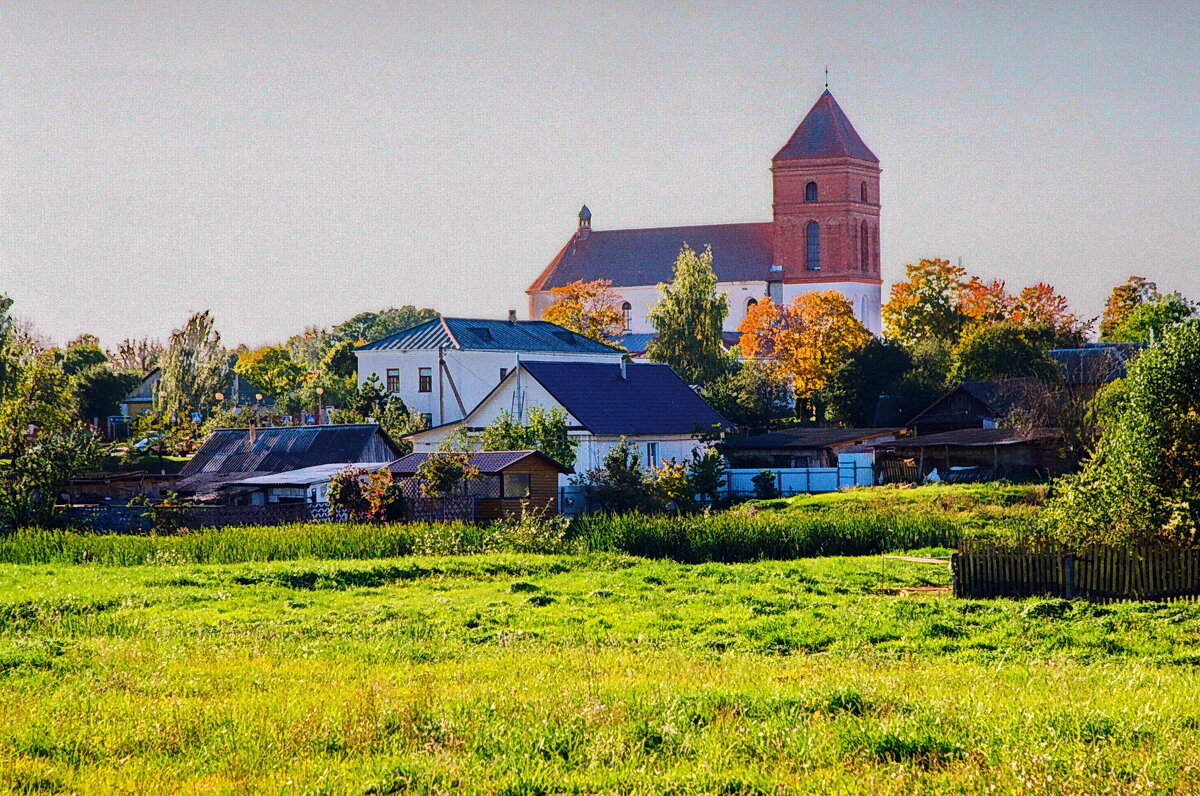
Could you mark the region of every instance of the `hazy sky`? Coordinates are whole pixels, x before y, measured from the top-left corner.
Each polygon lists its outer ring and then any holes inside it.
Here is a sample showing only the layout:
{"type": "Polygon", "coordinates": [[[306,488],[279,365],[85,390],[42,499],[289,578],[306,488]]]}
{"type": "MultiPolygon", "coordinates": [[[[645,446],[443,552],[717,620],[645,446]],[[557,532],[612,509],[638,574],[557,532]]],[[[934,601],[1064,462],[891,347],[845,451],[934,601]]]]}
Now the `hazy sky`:
{"type": "Polygon", "coordinates": [[[525,289],[572,233],[580,204],[590,205],[596,229],[770,220],[770,160],[821,92],[826,63],[832,90],[883,168],[882,252],[885,283],[900,278],[904,264],[926,256],[960,257],[969,269],[1019,286],[1042,279],[1057,284],[1082,314],[1097,315],[1109,288],[1133,272],[1200,299],[1200,2],[1004,3],[979,11],[974,4],[786,3],[445,3],[85,2],[0,3],[0,290],[18,300],[17,311],[60,342],[88,330],[110,345],[128,335],[164,336],[193,310],[211,308],[228,342],[258,344],[282,339],[309,324],[330,325],[358,311],[414,302],[454,314],[500,317],[511,307],[526,313],[525,289]]]}

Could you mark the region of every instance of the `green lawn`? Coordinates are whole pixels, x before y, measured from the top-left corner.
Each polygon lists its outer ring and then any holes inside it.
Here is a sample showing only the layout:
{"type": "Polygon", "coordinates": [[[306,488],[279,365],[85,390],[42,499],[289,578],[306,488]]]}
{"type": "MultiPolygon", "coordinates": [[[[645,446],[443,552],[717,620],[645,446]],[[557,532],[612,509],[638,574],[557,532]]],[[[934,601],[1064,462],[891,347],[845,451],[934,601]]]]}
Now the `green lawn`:
{"type": "MultiPolygon", "coordinates": [[[[1198,607],[1137,604],[1103,607],[1052,601],[965,601],[880,595],[879,557],[692,565],[606,553],[576,556],[491,555],[225,564],[174,563],[170,551],[159,551],[152,566],[0,565],[0,789],[25,792],[574,793],[1180,793],[1200,790],[1198,607]]],[[[945,585],[947,567],[889,562],[891,585],[945,585]]]]}

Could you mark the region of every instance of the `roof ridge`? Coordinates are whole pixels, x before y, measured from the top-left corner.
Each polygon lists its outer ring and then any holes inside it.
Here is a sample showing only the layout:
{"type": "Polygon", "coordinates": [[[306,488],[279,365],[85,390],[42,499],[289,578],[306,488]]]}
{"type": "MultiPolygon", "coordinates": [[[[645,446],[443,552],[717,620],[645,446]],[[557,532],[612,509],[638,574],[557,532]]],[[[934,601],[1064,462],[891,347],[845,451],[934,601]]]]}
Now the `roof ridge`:
{"type": "Polygon", "coordinates": [[[440,316],[441,324],[443,329],[450,339],[456,349],[461,350],[462,347],[457,338],[452,331],[446,321],[447,320],[444,316],[440,316]]]}

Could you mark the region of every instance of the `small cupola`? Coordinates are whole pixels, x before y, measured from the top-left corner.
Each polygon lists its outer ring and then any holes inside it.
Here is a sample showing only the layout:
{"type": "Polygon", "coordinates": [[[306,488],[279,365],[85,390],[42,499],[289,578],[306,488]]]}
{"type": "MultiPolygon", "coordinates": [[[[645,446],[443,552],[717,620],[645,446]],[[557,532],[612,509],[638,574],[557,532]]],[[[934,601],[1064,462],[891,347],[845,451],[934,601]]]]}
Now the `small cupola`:
{"type": "Polygon", "coordinates": [[[582,239],[587,237],[590,233],[591,227],[591,212],[585,204],[579,212],[578,217],[579,221],[578,230],[578,237],[582,239]]]}

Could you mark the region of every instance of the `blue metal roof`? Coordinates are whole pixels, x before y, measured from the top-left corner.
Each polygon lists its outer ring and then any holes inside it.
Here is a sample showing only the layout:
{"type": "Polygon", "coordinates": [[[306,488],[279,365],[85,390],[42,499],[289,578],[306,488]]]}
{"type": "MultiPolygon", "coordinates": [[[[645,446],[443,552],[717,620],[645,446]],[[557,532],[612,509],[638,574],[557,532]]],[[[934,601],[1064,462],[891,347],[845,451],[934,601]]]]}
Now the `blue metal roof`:
{"type": "Polygon", "coordinates": [[[568,362],[530,362],[522,363],[524,369],[551,394],[553,398],[589,431],[601,435],[690,434],[699,429],[708,430],[715,425],[727,430],[732,428],[728,421],[709,405],[665,364],[635,363],[626,365],[623,379],[620,364],[568,362]]]}
{"type": "Polygon", "coordinates": [[[355,350],[434,350],[441,348],[460,350],[549,352],[576,354],[621,354],[618,349],[595,341],[547,321],[515,321],[440,317],[401,331],[380,340],[360,346],[355,350]]]}

